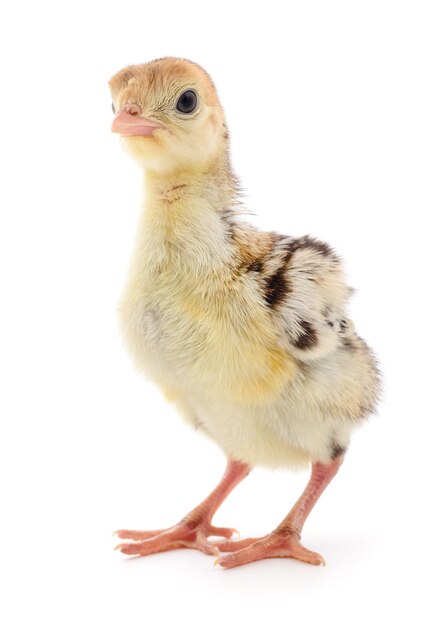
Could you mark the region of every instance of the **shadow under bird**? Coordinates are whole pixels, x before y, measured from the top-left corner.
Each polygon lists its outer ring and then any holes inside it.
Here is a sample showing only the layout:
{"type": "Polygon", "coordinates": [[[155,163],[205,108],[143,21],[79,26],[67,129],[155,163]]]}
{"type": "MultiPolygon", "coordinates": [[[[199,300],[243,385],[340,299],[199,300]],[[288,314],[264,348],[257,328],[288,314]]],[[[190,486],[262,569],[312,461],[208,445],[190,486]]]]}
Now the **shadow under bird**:
{"type": "Polygon", "coordinates": [[[164,530],[116,531],[124,542],[116,547],[126,554],[142,556],[179,548],[193,548],[218,557],[217,563],[227,569],[269,557],[290,557],[312,564],[324,564],[322,556],[301,545],[301,532],[306,518],[341,465],[353,431],[374,411],[379,391],[379,376],[374,356],[345,314],[351,289],[347,286],[339,257],[329,245],[308,236],[300,238],[259,230],[241,217],[237,180],[229,162],[229,134],[214,84],[208,74],[197,64],[179,58],[165,58],[123,69],[109,81],[115,115],[111,130],[120,135],[124,146],[143,169],[145,197],[134,252],[118,313],[125,342],[137,367],[158,386],[188,423],[204,433],[221,447],[228,460],[224,476],[209,496],[175,525],[164,530]],[[311,477],[304,491],[282,522],[265,537],[232,540],[234,529],[214,527],[211,520],[224,499],[255,465],[298,469],[311,464],[311,477]]]}

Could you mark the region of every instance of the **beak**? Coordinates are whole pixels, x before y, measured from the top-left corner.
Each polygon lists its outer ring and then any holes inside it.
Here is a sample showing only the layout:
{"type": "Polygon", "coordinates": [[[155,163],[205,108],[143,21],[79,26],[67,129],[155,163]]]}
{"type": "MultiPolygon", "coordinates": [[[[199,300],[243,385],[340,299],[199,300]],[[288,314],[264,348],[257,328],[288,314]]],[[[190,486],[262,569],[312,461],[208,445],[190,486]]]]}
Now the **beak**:
{"type": "Polygon", "coordinates": [[[150,119],[141,116],[141,109],[138,105],[132,104],[127,104],[120,109],[112,123],[111,131],[122,136],[144,136],[148,137],[152,136],[154,131],[162,127],[160,123],[150,119]]]}

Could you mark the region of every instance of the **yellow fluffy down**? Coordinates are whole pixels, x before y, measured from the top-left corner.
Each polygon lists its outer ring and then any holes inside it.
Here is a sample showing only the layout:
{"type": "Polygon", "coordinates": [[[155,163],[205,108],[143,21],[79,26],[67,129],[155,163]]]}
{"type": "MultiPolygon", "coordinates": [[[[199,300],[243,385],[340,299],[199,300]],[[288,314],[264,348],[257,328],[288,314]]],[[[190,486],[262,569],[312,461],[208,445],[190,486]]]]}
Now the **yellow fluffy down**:
{"type": "Polygon", "coordinates": [[[162,389],[166,397],[174,402],[185,419],[217,442],[229,457],[273,467],[299,465],[318,460],[328,461],[337,447],[347,447],[351,431],[374,409],[379,387],[376,365],[370,350],[355,332],[345,310],[349,292],[339,260],[327,245],[310,238],[292,238],[256,230],[238,216],[237,182],[230,165],[228,152],[229,140],[223,112],[211,80],[200,67],[180,59],[167,59],[140,66],[130,66],[115,76],[110,84],[116,110],[126,103],[138,103],[144,115],[164,125],[151,137],[123,137],[123,144],[143,169],[145,197],[134,252],[119,310],[123,338],[137,366],[162,389]],[[198,108],[187,117],[177,112],[175,104],[180,92],[191,87],[198,93],[198,108]]]}

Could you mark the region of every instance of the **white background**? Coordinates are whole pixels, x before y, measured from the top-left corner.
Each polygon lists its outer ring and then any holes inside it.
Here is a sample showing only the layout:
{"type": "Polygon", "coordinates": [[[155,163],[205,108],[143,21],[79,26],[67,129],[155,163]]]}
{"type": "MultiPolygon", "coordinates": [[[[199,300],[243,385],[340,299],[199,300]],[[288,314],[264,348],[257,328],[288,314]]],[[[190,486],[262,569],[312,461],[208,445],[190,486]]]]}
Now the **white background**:
{"type": "MultiPolygon", "coordinates": [[[[2,399],[1,430],[1,601],[2,624],[88,625],[195,624],[365,624],[440,623],[441,518],[437,508],[440,497],[440,366],[441,332],[439,216],[441,211],[442,119],[440,3],[424,1],[316,2],[119,2],[14,2],[2,8],[0,104],[2,169],[0,226],[2,399]],[[309,233],[331,242],[345,259],[350,283],[358,289],[351,308],[359,333],[376,348],[385,376],[385,396],[377,417],[357,433],[343,467],[306,524],[304,545],[325,555],[327,568],[317,568],[289,560],[269,560],[226,572],[212,566],[213,558],[184,550],[133,560],[112,552],[111,532],[117,528],[156,528],[173,524],[209,492],[223,473],[224,457],[215,445],[185,427],[156,389],[134,372],[119,340],[115,311],[131,249],[141,199],[141,174],[109,132],[112,114],[107,81],[122,66],[166,55],[187,56],[211,72],[225,108],[232,136],[232,158],[259,226],[297,235],[309,233]]],[[[303,488],[309,475],[257,470],[227,499],[214,522],[238,527],[243,536],[264,534],[278,524],[303,488]]]]}

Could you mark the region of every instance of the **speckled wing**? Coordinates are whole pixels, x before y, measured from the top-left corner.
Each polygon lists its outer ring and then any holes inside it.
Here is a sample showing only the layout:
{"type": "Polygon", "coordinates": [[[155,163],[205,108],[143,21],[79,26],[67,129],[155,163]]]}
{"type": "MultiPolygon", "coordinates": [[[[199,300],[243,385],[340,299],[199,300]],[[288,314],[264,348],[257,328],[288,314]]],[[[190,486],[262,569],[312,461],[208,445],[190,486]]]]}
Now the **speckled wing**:
{"type": "Polygon", "coordinates": [[[345,316],[346,303],[352,290],[347,286],[339,257],[328,245],[310,237],[295,238],[272,234],[273,245],[262,264],[260,281],[263,297],[271,311],[284,343],[295,355],[298,360],[305,361],[320,359],[334,350],[353,334],[353,325],[345,316]]]}

